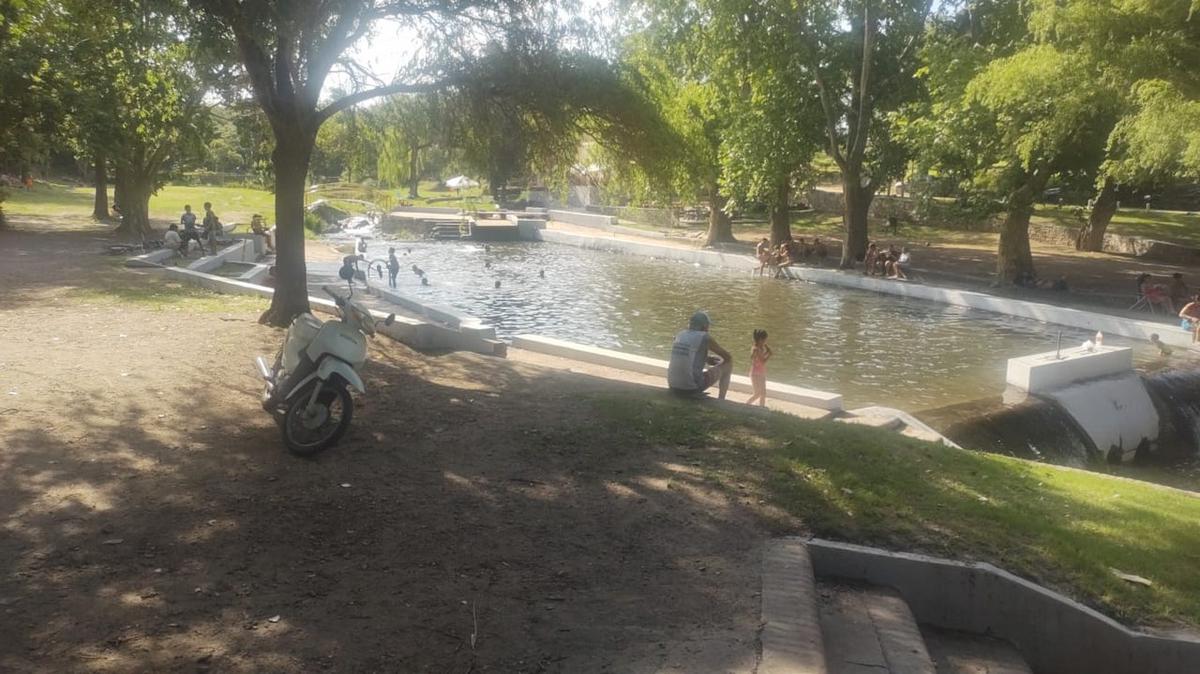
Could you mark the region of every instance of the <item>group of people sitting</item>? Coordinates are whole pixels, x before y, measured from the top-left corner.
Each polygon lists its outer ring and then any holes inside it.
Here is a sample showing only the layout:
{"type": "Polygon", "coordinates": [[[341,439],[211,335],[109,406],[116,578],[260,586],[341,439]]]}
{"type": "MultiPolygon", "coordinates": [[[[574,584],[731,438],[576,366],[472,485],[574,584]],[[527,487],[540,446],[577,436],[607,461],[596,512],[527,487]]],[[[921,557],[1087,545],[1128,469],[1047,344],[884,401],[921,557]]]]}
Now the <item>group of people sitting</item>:
{"type": "Polygon", "coordinates": [[[1176,312],[1176,307],[1181,307],[1190,302],[1192,293],[1184,281],[1181,273],[1173,273],[1170,283],[1159,283],[1149,273],[1143,273],[1138,276],[1136,282],[1139,301],[1134,307],[1144,303],[1152,311],[1156,306],[1172,313],[1176,312]]]}
{"type": "Polygon", "coordinates": [[[899,249],[893,244],[888,246],[887,250],[881,250],[877,242],[869,242],[866,252],[863,259],[865,275],[876,276],[884,276],[891,279],[907,279],[904,269],[908,266],[911,256],[907,248],[899,249]]]}
{"type": "MultiPolygon", "coordinates": [[[[171,224],[164,236],[163,243],[166,248],[176,251],[182,258],[188,258],[191,248],[191,242],[195,240],[198,250],[203,251],[207,245],[212,254],[216,254],[218,245],[224,238],[225,226],[214,211],[211,202],[204,202],[205,215],[198,228],[197,223],[197,216],[192,210],[191,205],[185,205],[179,224],[171,224]]],[[[274,253],[274,228],[267,228],[263,216],[259,214],[254,214],[250,224],[251,233],[264,237],[267,252],[274,253]]]]}
{"type": "Polygon", "coordinates": [[[773,248],[767,238],[763,237],[756,247],[756,256],[760,263],[758,274],[763,276],[768,268],[775,269],[774,276],[779,278],[783,273],[783,269],[796,264],[814,262],[818,265],[823,265],[825,260],[828,256],[828,248],[819,237],[814,237],[810,245],[803,236],[798,239],[790,237],[773,248]]]}

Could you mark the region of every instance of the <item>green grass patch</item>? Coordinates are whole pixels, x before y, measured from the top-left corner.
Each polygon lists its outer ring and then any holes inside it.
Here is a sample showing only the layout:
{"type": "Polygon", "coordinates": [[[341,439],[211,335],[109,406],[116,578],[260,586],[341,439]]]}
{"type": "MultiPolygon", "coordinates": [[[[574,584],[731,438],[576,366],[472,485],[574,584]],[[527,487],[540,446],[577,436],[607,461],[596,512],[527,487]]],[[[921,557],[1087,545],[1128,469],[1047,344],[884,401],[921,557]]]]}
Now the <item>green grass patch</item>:
{"type": "MultiPolygon", "coordinates": [[[[1200,246],[1200,215],[1171,211],[1143,210],[1134,208],[1120,210],[1114,216],[1108,230],[1114,233],[1180,243],[1185,245],[1200,246]]],[[[1049,222],[1073,228],[1079,227],[1084,223],[1078,213],[1078,207],[1041,205],[1035,208],[1035,217],[1049,222]]]]}
{"type": "MultiPolygon", "coordinates": [[[[254,213],[264,214],[270,220],[274,210],[274,196],[271,192],[257,188],[166,185],[149,200],[151,218],[177,221],[187,203],[202,217],[204,201],[212,202],[216,212],[223,222],[248,223],[254,213]]],[[[3,209],[11,215],[46,216],[76,216],[87,219],[92,213],[94,192],[92,188],[66,185],[38,183],[32,191],[17,189],[10,190],[3,209]]]]}
{"type": "Polygon", "coordinates": [[[813,534],[831,539],[989,562],[1057,588],[1117,618],[1131,622],[1200,626],[1200,498],[1155,485],[917,441],[888,432],[831,422],[807,421],[781,414],[750,416],[648,392],[619,397],[603,396],[593,400],[600,416],[626,442],[682,447],[713,481],[723,485],[751,484],[773,504],[801,518],[813,534]],[[1114,577],[1112,568],[1151,579],[1153,587],[1133,585],[1114,577]]]}

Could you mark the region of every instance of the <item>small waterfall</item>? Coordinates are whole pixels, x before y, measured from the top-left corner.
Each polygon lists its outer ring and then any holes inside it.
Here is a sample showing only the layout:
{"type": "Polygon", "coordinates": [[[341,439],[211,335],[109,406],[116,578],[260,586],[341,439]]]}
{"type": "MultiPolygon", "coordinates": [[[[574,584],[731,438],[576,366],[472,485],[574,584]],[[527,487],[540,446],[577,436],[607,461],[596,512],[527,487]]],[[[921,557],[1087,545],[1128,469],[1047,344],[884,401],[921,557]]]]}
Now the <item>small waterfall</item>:
{"type": "Polygon", "coordinates": [[[1196,454],[1200,446],[1200,369],[1165,370],[1147,374],[1144,378],[1145,385],[1159,413],[1161,422],[1160,447],[1164,453],[1183,456],[1196,454]]]}
{"type": "Polygon", "coordinates": [[[998,398],[952,406],[919,415],[922,419],[931,423],[950,439],[962,447],[1062,465],[1081,467],[1103,459],[1103,454],[1096,449],[1089,437],[1060,405],[1054,401],[1031,396],[1024,401],[1014,405],[1004,405],[998,398]]]}

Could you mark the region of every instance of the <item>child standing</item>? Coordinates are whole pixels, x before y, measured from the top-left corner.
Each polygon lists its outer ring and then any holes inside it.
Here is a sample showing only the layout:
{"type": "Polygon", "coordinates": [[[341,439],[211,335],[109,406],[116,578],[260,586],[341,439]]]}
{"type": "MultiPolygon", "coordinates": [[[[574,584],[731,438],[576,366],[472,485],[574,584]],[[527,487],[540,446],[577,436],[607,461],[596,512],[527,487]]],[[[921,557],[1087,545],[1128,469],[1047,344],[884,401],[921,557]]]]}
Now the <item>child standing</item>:
{"type": "Polygon", "coordinates": [[[750,378],[753,386],[754,394],[745,402],[752,405],[757,399],[759,406],[765,406],[766,396],[766,363],[773,353],[767,343],[768,334],[766,330],[757,329],[753,331],[754,345],[750,356],[751,363],[750,378]]]}
{"type": "Polygon", "coordinates": [[[396,289],[397,285],[396,277],[400,268],[400,264],[396,256],[394,247],[390,247],[388,250],[388,255],[387,266],[389,277],[389,286],[396,289]]]}

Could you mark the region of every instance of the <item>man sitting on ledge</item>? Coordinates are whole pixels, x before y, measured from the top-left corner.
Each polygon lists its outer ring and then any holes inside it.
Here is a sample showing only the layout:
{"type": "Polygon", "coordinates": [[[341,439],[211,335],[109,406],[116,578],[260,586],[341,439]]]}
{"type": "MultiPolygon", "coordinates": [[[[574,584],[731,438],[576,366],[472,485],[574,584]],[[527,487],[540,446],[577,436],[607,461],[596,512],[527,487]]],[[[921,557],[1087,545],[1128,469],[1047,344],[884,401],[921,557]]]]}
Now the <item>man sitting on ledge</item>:
{"type": "Polygon", "coordinates": [[[715,383],[719,384],[719,399],[725,399],[729,387],[733,364],[731,354],[716,343],[709,334],[710,320],[706,312],[698,311],[691,317],[688,329],[678,333],[674,341],[667,374],[669,389],[678,393],[695,395],[700,394],[715,383]],[[714,357],[707,356],[711,352],[714,357]]]}

